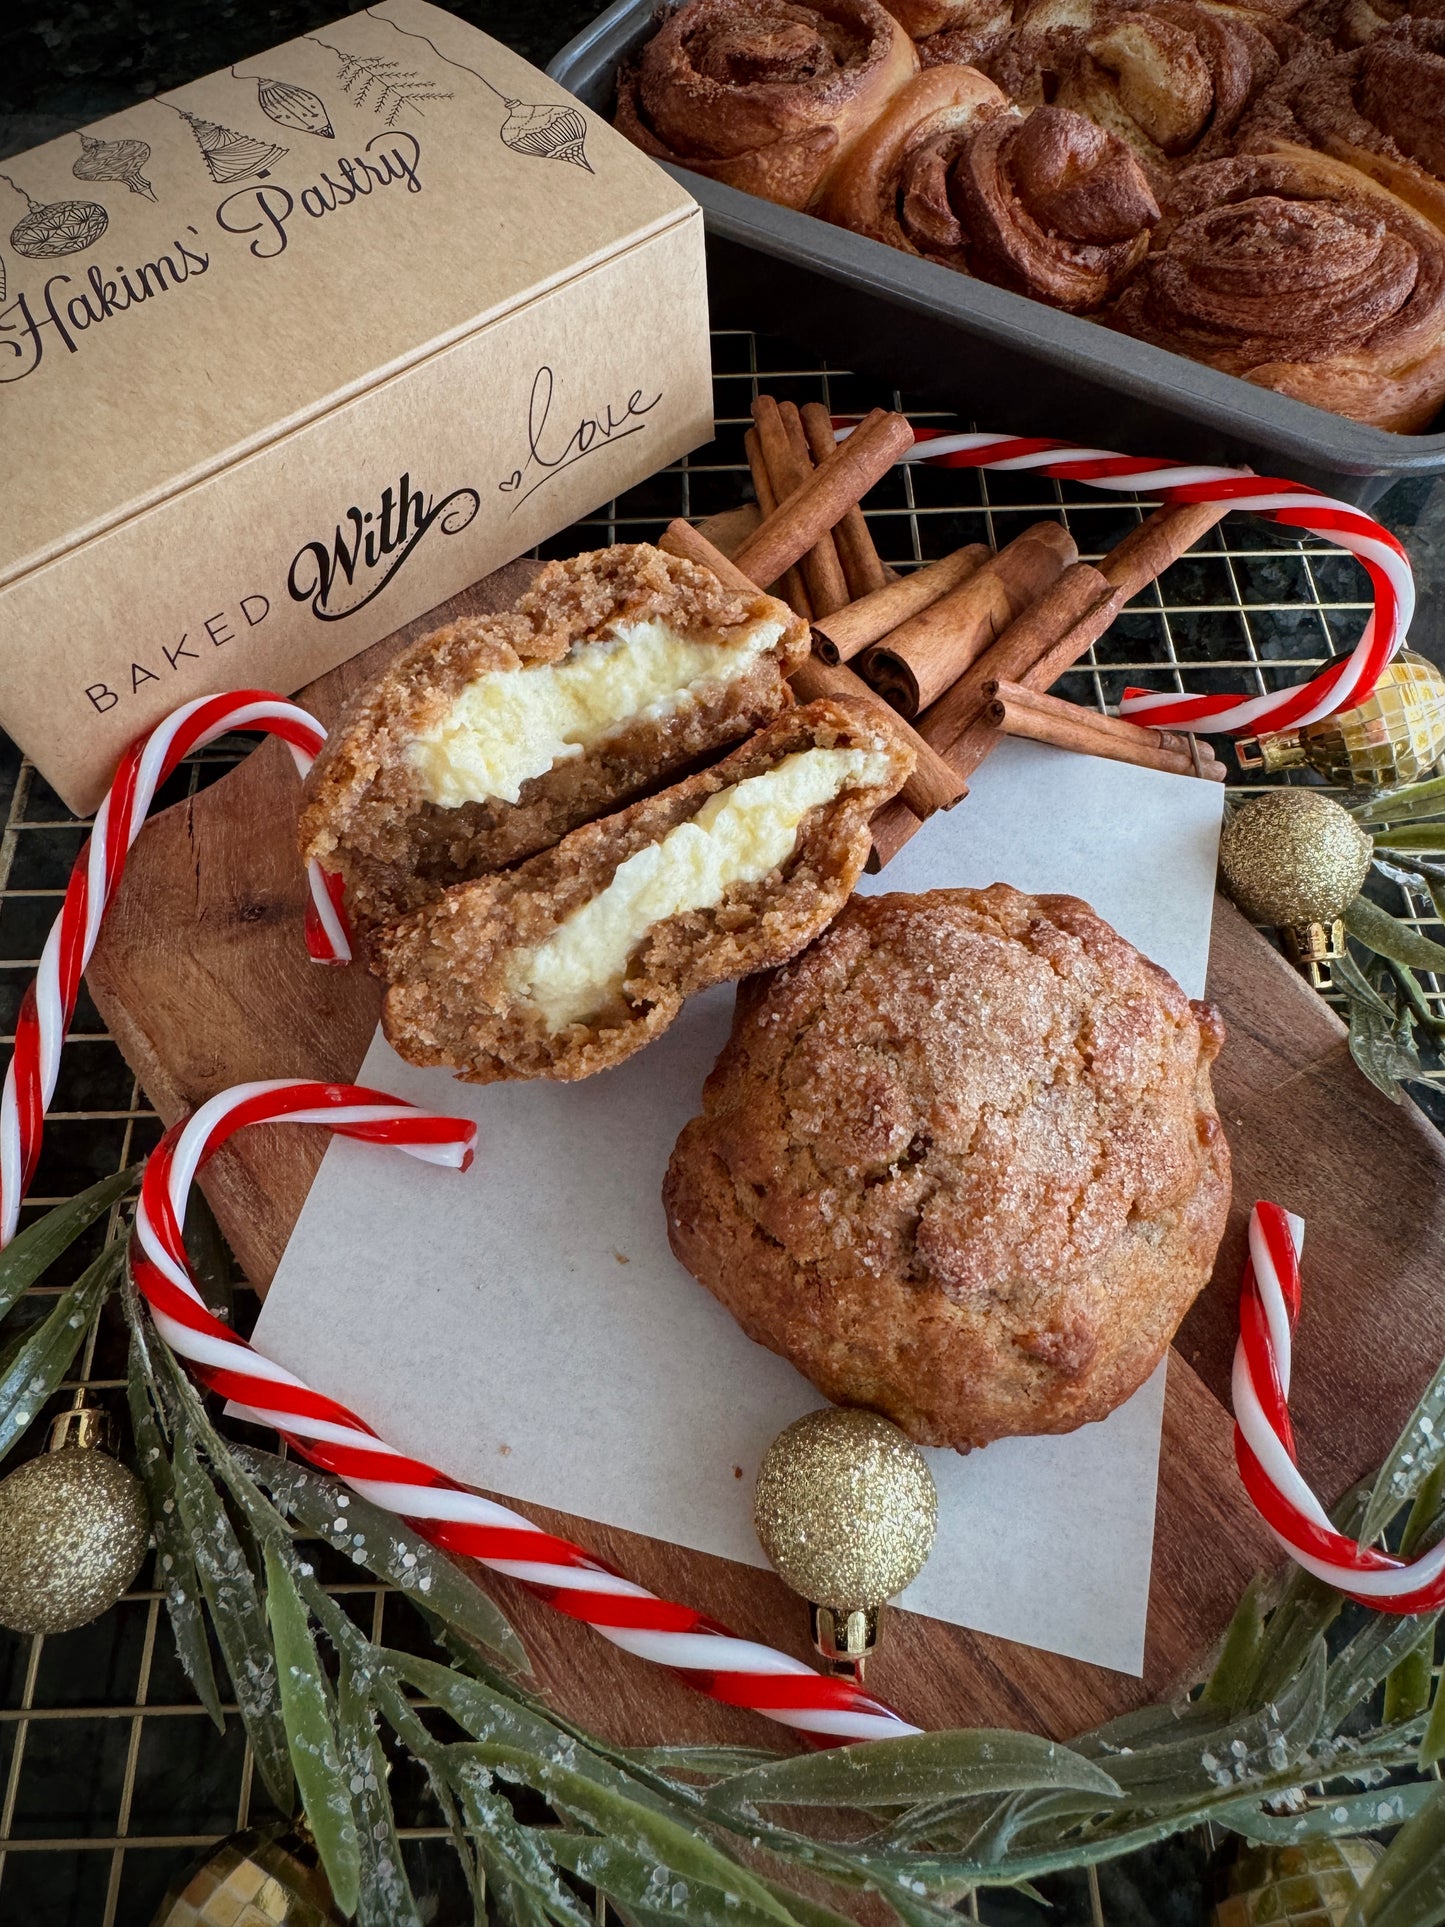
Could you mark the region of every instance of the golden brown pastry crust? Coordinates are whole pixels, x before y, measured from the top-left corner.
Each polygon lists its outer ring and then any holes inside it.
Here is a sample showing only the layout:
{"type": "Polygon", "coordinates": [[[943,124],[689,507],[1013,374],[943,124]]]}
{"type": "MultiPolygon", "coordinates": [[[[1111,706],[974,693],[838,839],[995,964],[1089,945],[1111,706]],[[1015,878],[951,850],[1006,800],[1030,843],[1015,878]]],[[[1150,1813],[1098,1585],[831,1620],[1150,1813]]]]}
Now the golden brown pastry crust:
{"type": "Polygon", "coordinates": [[[450,1066],[466,1081],[484,1083],[519,1077],[582,1078],[620,1062],[668,1028],[688,995],[783,961],[816,937],[845,902],[868,857],[871,814],[902,785],[912,768],[913,752],[882,720],[862,719],[835,702],[821,701],[789,711],[718,764],[611,817],[590,823],[515,869],[449,890],[427,907],[377,934],[377,968],[390,984],[382,1010],[385,1035],[402,1056],[417,1064],[450,1066]],[[517,951],[544,942],[569,915],[604,890],[621,863],[691,817],[718,791],[772,768],[788,754],[816,747],[879,751],[889,759],[885,783],[851,788],[805,816],[789,861],[764,881],[731,887],[714,909],[689,912],[654,925],[631,961],[620,998],[593,1018],[550,1031],[535,1005],[510,990],[507,970],[517,951]]]}
{"type": "Polygon", "coordinates": [[[897,20],[874,0],[686,0],[619,75],[616,125],[644,151],[774,202],[801,209],[812,203],[847,150],[919,65],[912,42],[897,20]]]}
{"type": "Polygon", "coordinates": [[[929,30],[916,40],[920,61],[925,68],[936,65],[966,65],[981,67],[988,56],[1001,46],[1013,28],[1015,8],[1012,0],[959,0],[951,7],[948,23],[929,30]]]}
{"type": "Polygon", "coordinates": [[[1123,142],[1077,114],[1043,105],[1022,119],[997,87],[970,67],[930,67],[902,92],[837,173],[818,211],[826,218],[899,248],[1079,313],[1103,304],[1142,257],[1159,211],[1141,168],[1123,142]]]}
{"type": "Polygon", "coordinates": [[[1445,398],[1445,235],[1394,194],[1353,168],[1315,152],[1281,143],[1271,152],[1242,155],[1184,170],[1173,185],[1150,256],[1103,319],[1115,327],[1285,394],[1381,427],[1409,432],[1427,427],[1445,398]]]}
{"type": "Polygon", "coordinates": [[[1300,50],[1258,100],[1241,128],[1240,147],[1270,149],[1281,141],[1312,147],[1357,167],[1416,208],[1437,226],[1445,229],[1445,20],[1406,16],[1351,53],[1337,54],[1315,42],[1300,50]]]}
{"type": "Polygon", "coordinates": [[[418,640],[346,706],[305,783],[299,833],[302,856],[343,874],[352,917],[363,930],[420,906],[448,886],[534,854],[583,822],[611,811],[777,716],[792,700],[785,678],[809,652],[808,628],[786,606],[760,593],[745,599],[692,563],[637,543],[550,563],[510,613],[461,620],[418,640]],[[673,619],[689,633],[722,631],[767,617],[786,623],[780,643],[734,682],[719,683],[672,715],[640,720],[525,784],[515,805],[496,799],[444,808],[425,800],[407,756],[408,744],[438,721],[466,686],[482,674],[559,660],[579,640],[616,620],[673,619]]]}
{"type": "Polygon", "coordinates": [[[732,1035],[704,1088],[703,1111],[680,1134],[663,1188],[674,1252],[757,1341],[789,1359],[830,1399],[883,1412],[920,1443],[967,1449],[1010,1434],[1063,1432],[1107,1415],[1150,1375],[1210,1272],[1230,1203],[1229,1159],[1207,1072],[1223,1037],[1220,1023],[1078,900],[994,887],[853,900],[832,928],[789,966],[741,985],[732,1035]]]}
{"type": "Polygon", "coordinates": [[[1073,108],[1130,144],[1158,188],[1178,165],[1222,155],[1248,106],[1281,70],[1281,46],[1290,49],[1299,38],[1266,15],[1235,8],[1200,5],[1197,0],[1153,0],[1150,5],[1105,7],[1063,63],[1055,98],[1058,105],[1073,108]]]}

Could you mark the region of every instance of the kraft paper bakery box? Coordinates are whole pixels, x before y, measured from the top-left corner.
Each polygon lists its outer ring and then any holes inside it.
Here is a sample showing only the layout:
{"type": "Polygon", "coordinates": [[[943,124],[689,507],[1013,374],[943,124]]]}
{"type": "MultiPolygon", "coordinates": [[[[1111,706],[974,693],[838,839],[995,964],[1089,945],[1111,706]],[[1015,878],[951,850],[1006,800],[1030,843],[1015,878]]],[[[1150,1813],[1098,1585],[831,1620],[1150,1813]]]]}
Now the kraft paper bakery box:
{"type": "Polygon", "coordinates": [[[0,436],[5,478],[0,533],[0,719],[74,810],[95,806],[124,745],[178,703],[222,687],[291,691],[603,503],[711,435],[711,398],[701,216],[693,201],[653,163],[511,51],[422,0],[391,0],[6,162],[0,187],[0,436]]]}

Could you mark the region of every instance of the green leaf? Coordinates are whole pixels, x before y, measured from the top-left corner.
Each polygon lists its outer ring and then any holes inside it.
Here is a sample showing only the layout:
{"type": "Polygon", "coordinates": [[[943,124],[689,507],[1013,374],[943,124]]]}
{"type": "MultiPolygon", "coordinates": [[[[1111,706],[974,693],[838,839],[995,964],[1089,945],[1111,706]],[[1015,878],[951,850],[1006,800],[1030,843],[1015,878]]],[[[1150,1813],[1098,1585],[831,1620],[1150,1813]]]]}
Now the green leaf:
{"type": "Polygon", "coordinates": [[[1335,1732],[1350,1715],[1425,1637],[1432,1638],[1438,1613],[1398,1616],[1374,1613],[1332,1662],[1328,1670],[1322,1726],[1326,1732],[1335,1732]]]}
{"type": "Polygon", "coordinates": [[[1242,1711],[1249,1703],[1249,1685],[1257,1669],[1264,1638],[1264,1618],[1262,1599],[1265,1582],[1262,1575],[1255,1575],[1247,1588],[1224,1636],[1217,1659],[1197,1703],[1230,1714],[1242,1711]]]}
{"type": "Polygon", "coordinates": [[[1417,817],[1445,812],[1445,777],[1433,777],[1418,783],[1374,797],[1350,807],[1349,812],[1361,826],[1408,821],[1417,817]]]}
{"type": "Polygon", "coordinates": [[[1435,1927],[1445,1915],[1445,1784],[1438,1784],[1432,1797],[1402,1826],[1345,1916],[1343,1927],[1435,1927]]]}
{"type": "Polygon", "coordinates": [[[1420,1772],[1429,1772],[1445,1755],[1445,1669],[1436,1680],[1433,1702],[1417,1754],[1417,1764],[1420,1772]]]}
{"type": "Polygon", "coordinates": [[[1264,1811],[1255,1801],[1214,1809],[1209,1820],[1259,1844],[1291,1845],[1391,1828],[1412,1817],[1434,1794],[1436,1787],[1432,1780],[1386,1787],[1312,1801],[1303,1812],[1279,1814],[1264,1811]]]}
{"type": "Polygon", "coordinates": [[[610,1839],[559,1830],[548,1834],[549,1850],[556,1861],[630,1913],[637,1910],[656,1922],[683,1922],[688,1927],[763,1927],[763,1922],[775,1923],[775,1917],[748,1906],[734,1893],[727,1895],[715,1888],[670,1881],[665,1870],[650,1859],[610,1839]]]}
{"type": "Polygon", "coordinates": [[[351,1795],[359,1848],[359,1874],[356,1911],[359,1927],[421,1927],[421,1917],[406,1873],[388,1783],[388,1769],[367,1692],[369,1680],[345,1650],[340,1653],[336,1724],[341,1773],[351,1795]]]}
{"type": "Polygon", "coordinates": [[[520,1923],[551,1920],[569,1927],[596,1927],[580,1900],[560,1881],[551,1852],[552,1828],[530,1828],[519,1822],[507,1798],[495,1790],[490,1773],[462,1747],[447,1749],[453,1768],[452,1785],[460,1801],[467,1826],[485,1869],[490,1899],[506,1919],[520,1923]]]}
{"type": "Polygon", "coordinates": [[[360,1844],[347,1779],[343,1774],[328,1685],[320,1664],[307,1613],[283,1557],[273,1546],[265,1546],[267,1619],[272,1631],[280,1702],[292,1766],[310,1828],[338,1909],[349,1918],[356,1912],[360,1878],[360,1844]]]}
{"type": "Polygon", "coordinates": [[[189,1432],[183,1424],[173,1424],[173,1465],[176,1501],[217,1638],[258,1769],[273,1800],[283,1812],[291,1812],[295,1792],[280,1701],[275,1656],[254,1575],[218,1493],[200,1463],[189,1432]]]}
{"type": "Polygon", "coordinates": [[[217,1730],[223,1732],[225,1725],[202,1613],[200,1584],[188,1539],[176,1504],[173,1472],[152,1402],[138,1336],[133,1330],[129,1362],[127,1392],[138,1467],[147,1492],[157,1552],[157,1573],[165,1589],[168,1616],[181,1665],[217,1730]]]}
{"type": "Polygon", "coordinates": [[[1364,896],[1357,896],[1344,913],[1344,923],[1348,934],[1379,955],[1415,969],[1434,970],[1445,969],[1445,947],[1424,936],[1364,896]]]}
{"type": "Polygon", "coordinates": [[[1406,822],[1397,826],[1387,826],[1374,832],[1374,848],[1377,853],[1387,855],[1397,852],[1412,855],[1445,856],[1445,823],[1435,820],[1406,822]]]}
{"type": "Polygon", "coordinates": [[[141,1167],[133,1166],[95,1184],[26,1227],[0,1254],[0,1317],[4,1317],[21,1295],[41,1278],[48,1268],[87,1228],[134,1187],[141,1167]]]}
{"type": "Polygon", "coordinates": [[[748,1771],[754,1767],[768,1764],[780,1757],[776,1752],[760,1748],[676,1745],[624,1750],[621,1756],[629,1763],[666,1775],[689,1774],[718,1779],[748,1771]]]}
{"type": "MultiPolygon", "coordinates": [[[[701,1833],[635,1797],[586,1777],[557,1761],[546,1762],[540,1775],[523,1779],[562,1811],[580,1817],[604,1836],[658,1862],[686,1883],[696,1882],[733,1894],[782,1927],[796,1927],[791,1913],[760,1880],[701,1833]]],[[[525,1761],[508,1758],[502,1748],[495,1769],[509,1779],[525,1761]]]]}
{"type": "Polygon", "coordinates": [[[478,1680],[420,1656],[384,1648],[381,1658],[394,1672],[441,1707],[466,1733],[510,1758],[530,1757],[540,1769],[551,1758],[565,1758],[574,1770],[608,1788],[648,1804],[658,1813],[666,1816],[675,1810],[673,1801],[638,1784],[625,1769],[614,1764],[536,1709],[478,1680]]]}
{"type": "Polygon", "coordinates": [[[38,1416],[46,1400],[63,1379],[90,1326],[120,1272],[124,1259],[124,1242],[118,1240],[107,1247],[72,1286],[58,1296],[53,1309],[11,1357],[0,1379],[0,1460],[4,1457],[38,1416]]]}
{"type": "Polygon", "coordinates": [[[236,1455],[268,1489],[282,1511],[357,1564],[382,1577],[458,1631],[488,1647],[516,1672],[530,1676],[530,1663],[524,1646],[499,1606],[461,1568],[397,1517],[300,1463],[250,1448],[236,1447],[236,1455]]]}
{"type": "Polygon", "coordinates": [[[1118,1784],[1099,1767],[1067,1748],[1031,1734],[967,1729],[907,1736],[810,1755],[785,1757],[725,1781],[709,1798],[709,1806],[774,1804],[863,1807],[899,1805],[937,1798],[1042,1787],[1065,1788],[1097,1794],[1106,1800],[1118,1796],[1118,1784]]]}
{"type": "Polygon", "coordinates": [[[193,1278],[207,1307],[226,1322],[231,1322],[234,1307],[232,1255],[212,1211],[199,1187],[193,1186],[187,1199],[183,1239],[193,1278]]]}
{"type": "Polygon", "coordinates": [[[1399,1661],[1386,1677],[1383,1707],[1383,1719],[1387,1725],[1402,1724],[1429,1709],[1433,1680],[1434,1626],[1431,1630],[1399,1661]]]}
{"type": "Polygon", "coordinates": [[[1406,1022],[1403,1028],[1399,1017],[1347,958],[1335,964],[1335,980],[1346,999],[1349,1024],[1349,1046],[1352,1058],[1365,1077],[1394,1102],[1402,1101],[1399,1083],[1422,1076],[1422,1067],[1406,1022]]]}
{"type": "Polygon", "coordinates": [[[1365,1544],[1373,1542],[1405,1504],[1412,1500],[1424,1482],[1445,1460],[1445,1362],[1441,1363],[1421,1394],[1415,1408],[1375,1478],[1358,1533],[1365,1544]]]}

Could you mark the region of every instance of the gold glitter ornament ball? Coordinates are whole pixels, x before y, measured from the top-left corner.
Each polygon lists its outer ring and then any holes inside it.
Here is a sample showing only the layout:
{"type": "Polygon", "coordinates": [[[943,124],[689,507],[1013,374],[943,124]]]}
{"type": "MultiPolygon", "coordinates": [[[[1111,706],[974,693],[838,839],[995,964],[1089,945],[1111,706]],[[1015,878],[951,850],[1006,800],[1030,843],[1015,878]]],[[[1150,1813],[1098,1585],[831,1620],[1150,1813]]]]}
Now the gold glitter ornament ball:
{"type": "Polygon", "coordinates": [[[922,1568],[933,1545],[937,1519],[937,1490],[922,1454],[894,1424],[868,1411],[827,1407],[796,1420],[775,1439],[764,1458],[754,1494],[754,1521],[764,1551],[785,1582],[808,1601],[847,1613],[881,1604],[903,1590],[922,1568]]]}
{"type": "Polygon", "coordinates": [[[1355,898],[1369,873],[1372,841],[1339,804],[1313,790],[1280,789],[1257,796],[1237,810],[1225,827],[1220,842],[1220,873],[1231,897],[1252,923],[1279,927],[1334,922],[1355,898]]]}
{"type": "Polygon", "coordinates": [[[93,1620],[119,1599],[140,1568],[149,1541],[150,1523],[143,1486],[122,1464],[101,1449],[70,1445],[23,1464],[0,1483],[0,1625],[27,1635],[65,1632],[93,1620]]]}

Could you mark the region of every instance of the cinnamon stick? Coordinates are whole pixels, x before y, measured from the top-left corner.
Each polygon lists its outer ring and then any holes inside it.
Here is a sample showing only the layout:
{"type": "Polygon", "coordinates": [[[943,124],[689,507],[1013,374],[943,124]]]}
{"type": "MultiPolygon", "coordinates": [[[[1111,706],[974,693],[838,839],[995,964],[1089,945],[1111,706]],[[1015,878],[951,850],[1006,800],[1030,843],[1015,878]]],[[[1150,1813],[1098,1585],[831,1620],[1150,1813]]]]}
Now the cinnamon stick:
{"type": "MultiPolygon", "coordinates": [[[[1000,739],[1000,730],[985,717],[984,685],[991,681],[1015,681],[1035,692],[1044,692],[1104,634],[1126,602],[1180,556],[1227,512],[1227,505],[1212,503],[1160,508],[1095,565],[1075,562],[918,721],[919,732],[963,778],[971,775],[1000,739]]],[[[900,810],[896,798],[873,817],[874,854],[886,863],[920,825],[900,810]]],[[[1200,772],[1211,780],[1224,781],[1224,765],[1196,738],[1197,750],[1184,746],[1191,770],[1197,752],[1200,772]]]]}
{"type": "Polygon", "coordinates": [[[676,519],[670,523],[660,538],[657,546],[668,553],[691,561],[711,571],[723,585],[737,593],[752,597],[757,594],[759,585],[695,527],[684,519],[676,519]]]}
{"type": "Polygon", "coordinates": [[[796,697],[804,703],[827,696],[886,718],[892,728],[913,745],[917,759],[914,770],[898,794],[921,819],[940,809],[950,809],[968,793],[965,779],[846,665],[825,665],[812,655],[789,678],[796,697]]]}
{"type": "Polygon", "coordinates": [[[913,431],[905,417],[876,409],[813,473],[809,481],[782,501],[739,552],[736,561],[753,580],[774,581],[790,563],[800,560],[825,532],[829,532],[849,507],[857,503],[913,443],[913,431]]]}
{"type": "Polygon", "coordinates": [[[1026,530],[960,585],[892,632],[870,650],[862,663],[863,676],[901,713],[913,718],[935,701],[1077,560],[1077,548],[1068,532],[1055,522],[1043,521],[1026,530]]]}
{"type": "MultiPolygon", "coordinates": [[[[778,503],[756,428],[747,430],[744,439],[744,446],[760,512],[764,520],[776,512],[778,503]]],[[[770,587],[804,620],[812,620],[814,613],[801,570],[795,564],[788,567],[770,587]]]]}
{"type": "Polygon", "coordinates": [[[1171,773],[1194,775],[1194,760],[1186,745],[1165,742],[1162,732],[1007,681],[987,683],[984,693],[991,698],[984,719],[1004,733],[1171,773]]]}
{"type": "MultiPolygon", "coordinates": [[[[846,666],[827,666],[812,656],[790,678],[795,695],[804,702],[828,696],[887,719],[894,732],[913,745],[917,759],[915,769],[900,793],[920,820],[939,808],[950,808],[967,793],[967,784],[923,739],[846,666]]],[[[738,565],[738,561],[722,555],[698,530],[684,520],[672,521],[657,545],[671,554],[683,556],[711,569],[725,585],[741,593],[756,594],[757,585],[738,565]]]]}
{"type": "MultiPolygon", "coordinates": [[[[861,507],[856,504],[847,510],[833,530],[833,539],[842,567],[851,602],[884,588],[889,578],[877,550],[861,507]]],[[[821,403],[807,403],[799,411],[801,422],[813,460],[821,463],[835,450],[836,443],[831,416],[821,403]]]]}
{"type": "Polygon", "coordinates": [[[1129,600],[1181,557],[1203,534],[1220,522],[1232,505],[1226,500],[1163,507],[1154,511],[1098,563],[1099,572],[1129,600]]]}
{"type": "MultiPolygon", "coordinates": [[[[1108,628],[1125,599],[1092,564],[1075,563],[1030,607],[1009,626],[992,645],[925,713],[919,728],[929,742],[953,762],[962,739],[977,719],[984,704],[983,684],[990,680],[1012,680],[1045,689],[1108,628]],[[1051,671],[1043,682],[1036,673],[1047,665],[1051,671]]],[[[967,767],[976,767],[979,756],[967,767]]]]}
{"type": "Polygon", "coordinates": [[[878,874],[922,826],[924,819],[911,809],[900,794],[891,799],[875,812],[870,822],[872,849],[866,863],[868,874],[878,874]]]}
{"type": "MultiPolygon", "coordinates": [[[[797,409],[792,403],[779,404],[771,395],[761,395],[754,401],[752,410],[757,438],[775,496],[779,502],[809,482],[815,468],[797,409]]],[[[851,598],[830,530],[825,530],[801,559],[800,567],[815,615],[826,614],[843,606],[851,598]]]]}
{"type": "Polygon", "coordinates": [[[814,623],[814,649],[823,661],[831,663],[847,662],[971,577],[993,554],[985,543],[972,543],[883,587],[814,623]]]}

